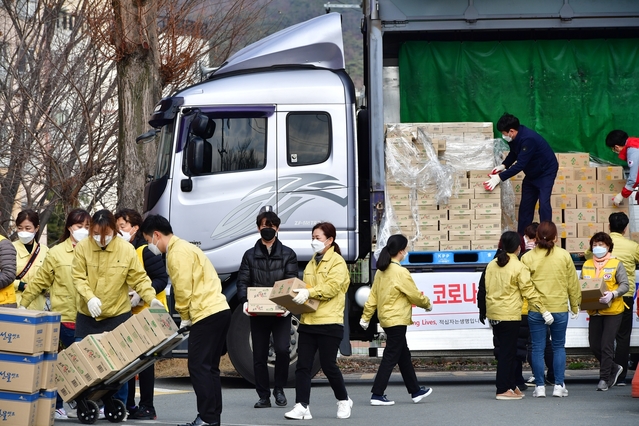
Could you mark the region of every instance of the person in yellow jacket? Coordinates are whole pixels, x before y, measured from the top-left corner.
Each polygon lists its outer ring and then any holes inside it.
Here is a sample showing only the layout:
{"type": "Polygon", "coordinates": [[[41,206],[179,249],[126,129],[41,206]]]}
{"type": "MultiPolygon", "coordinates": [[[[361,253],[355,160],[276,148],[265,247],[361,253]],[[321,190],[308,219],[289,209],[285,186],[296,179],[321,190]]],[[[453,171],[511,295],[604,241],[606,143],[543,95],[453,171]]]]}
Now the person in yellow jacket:
{"type": "MultiPolygon", "coordinates": [[[[80,340],[88,335],[111,331],[124,322],[132,315],[129,297],[129,287],[133,288],[143,299],[153,307],[164,309],[164,305],[155,298],[156,293],[132,245],[117,236],[116,222],[113,213],[108,210],[100,210],[92,216],[90,226],[90,237],[81,241],[76,245],[72,268],[72,276],[78,295],[76,299],[77,310],[75,336],[76,340],[80,340]]],[[[128,388],[126,382],[116,394],[115,398],[126,403],[128,388]]]]}
{"type": "Polygon", "coordinates": [[[589,341],[590,347],[600,364],[600,379],[597,387],[597,391],[606,391],[614,385],[623,371],[623,367],[614,362],[614,347],[616,335],[621,323],[624,306],[623,295],[628,291],[629,285],[625,267],[620,260],[612,257],[614,244],[610,236],[603,232],[599,232],[590,237],[590,247],[593,257],[585,261],[582,267],[582,277],[591,279],[598,278],[603,278],[607,289],[598,302],[609,307],[596,310],[588,310],[589,317],[589,341]]]}
{"type": "MultiPolygon", "coordinates": [[[[39,243],[36,239],[39,229],[39,217],[38,213],[30,209],[20,211],[15,220],[17,230],[18,240],[13,242],[16,252],[16,277],[14,283],[14,287],[16,299],[16,303],[20,306],[20,302],[23,292],[27,286],[36,275],[44,260],[48,251],[48,247],[39,243]]],[[[31,302],[29,309],[38,310],[43,311],[45,308],[46,299],[44,293],[39,293],[35,300],[31,302]]]]}
{"type": "Polygon", "coordinates": [[[143,222],[140,230],[148,244],[149,250],[157,255],[162,253],[166,253],[166,261],[175,301],[175,308],[181,318],[180,328],[190,327],[188,343],[188,369],[196,396],[198,415],[194,421],[179,426],[217,426],[221,425],[222,399],[219,363],[224,349],[227,332],[230,324],[231,314],[230,308],[222,291],[221,282],[211,262],[201,249],[190,243],[175,236],[168,220],[160,215],[150,215],[143,222]]]}
{"type": "MultiPolygon", "coordinates": [[[[72,276],[72,265],[74,257],[74,250],[77,243],[88,237],[89,232],[90,214],[84,209],[74,209],[67,215],[64,232],[59,241],[62,241],[50,249],[42,265],[23,293],[20,303],[20,308],[26,308],[44,292],[48,290],[50,294],[51,311],[61,313],[61,320],[59,346],[59,350],[63,350],[75,341],[75,322],[77,313],[76,302],[77,293],[72,276]]],[[[62,398],[58,395],[56,401],[55,419],[68,419],[64,408],[62,398]]]]}
{"type": "MultiPolygon", "coordinates": [[[[565,397],[569,395],[564,382],[566,361],[565,342],[569,311],[572,318],[577,318],[581,301],[581,291],[576,270],[570,254],[560,247],[556,246],[557,236],[557,228],[553,222],[545,221],[538,226],[537,231],[536,246],[521,257],[521,261],[530,271],[532,283],[541,297],[539,302],[552,314],[554,321],[550,326],[551,342],[553,350],[553,365],[555,380],[553,396],[558,397],[565,397]]],[[[532,366],[536,387],[533,393],[533,397],[546,397],[544,381],[544,353],[546,342],[547,326],[540,310],[534,306],[529,306],[528,322],[530,330],[532,346],[532,366]]]]}
{"type": "Polygon", "coordinates": [[[541,297],[532,285],[529,269],[519,261],[518,255],[521,249],[521,238],[517,232],[507,231],[501,236],[499,245],[502,249],[495,258],[487,265],[485,279],[486,316],[491,324],[495,338],[499,343],[498,362],[496,376],[496,400],[513,400],[522,399],[524,395],[516,384],[517,379],[522,377],[517,365],[517,343],[520,331],[522,307],[525,299],[528,306],[534,306],[537,311],[542,313],[545,324],[549,325],[553,323],[554,319],[551,313],[546,310],[541,301],[541,297]]]}
{"type": "Polygon", "coordinates": [[[285,418],[298,420],[313,419],[309,408],[311,385],[311,370],[316,353],[318,352],[322,370],[327,377],[338,403],[337,418],[344,419],[351,416],[352,401],[348,396],[343,377],[336,361],[338,349],[344,334],[343,325],[346,293],[350,284],[350,274],[336,242],[336,229],[330,222],[319,222],[312,229],[312,239],[311,246],[315,254],[304,269],[303,280],[308,288],[293,290],[298,293],[292,301],[301,305],[309,299],[319,300],[320,304],[315,312],[303,313],[300,319],[298,345],[298,360],[296,370],[296,403],[292,410],[284,414],[285,418]]]}
{"type": "Polygon", "coordinates": [[[13,308],[17,307],[15,294],[15,290],[13,285],[16,275],[16,250],[10,240],[1,235],[0,236],[0,307],[7,307],[13,308]]]}
{"type": "Polygon", "coordinates": [[[386,346],[371,390],[372,394],[370,401],[372,406],[385,406],[394,405],[394,401],[388,399],[384,393],[394,367],[398,365],[406,388],[415,404],[432,393],[432,388],[426,388],[419,385],[406,339],[407,326],[413,324],[412,315],[412,304],[429,312],[433,309],[428,297],[422,294],[413,280],[409,271],[399,264],[407,254],[408,239],[400,234],[389,236],[386,246],[382,248],[377,261],[377,269],[369,297],[365,304],[362,316],[360,320],[360,326],[366,330],[375,311],[377,311],[379,322],[387,337],[386,346]]]}

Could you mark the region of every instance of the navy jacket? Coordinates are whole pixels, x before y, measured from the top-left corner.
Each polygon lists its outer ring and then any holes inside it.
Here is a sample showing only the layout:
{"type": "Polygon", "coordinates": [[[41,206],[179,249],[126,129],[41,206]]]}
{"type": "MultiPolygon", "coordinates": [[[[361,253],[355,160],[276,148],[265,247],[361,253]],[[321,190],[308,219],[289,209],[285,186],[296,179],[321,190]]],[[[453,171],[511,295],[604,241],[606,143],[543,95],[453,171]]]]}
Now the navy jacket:
{"type": "Polygon", "coordinates": [[[553,151],[545,139],[536,132],[522,125],[519,128],[517,136],[508,144],[510,148],[510,152],[502,164],[508,169],[498,174],[503,182],[521,171],[525,172],[526,178],[533,179],[550,175],[554,181],[558,167],[558,162],[553,151]]]}

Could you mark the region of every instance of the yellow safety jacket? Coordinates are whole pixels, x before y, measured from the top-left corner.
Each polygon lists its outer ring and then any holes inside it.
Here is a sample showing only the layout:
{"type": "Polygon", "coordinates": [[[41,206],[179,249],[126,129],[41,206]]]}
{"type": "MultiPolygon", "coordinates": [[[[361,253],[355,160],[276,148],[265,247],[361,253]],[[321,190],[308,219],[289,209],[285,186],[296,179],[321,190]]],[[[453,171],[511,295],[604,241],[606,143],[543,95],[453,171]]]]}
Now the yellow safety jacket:
{"type": "MultiPolygon", "coordinates": [[[[0,290],[0,305],[11,304],[16,303],[15,287],[10,284],[0,290]]],[[[0,241],[7,239],[1,235],[0,235],[0,241]]]]}
{"type": "MultiPolygon", "coordinates": [[[[48,247],[37,242],[36,242],[40,247],[40,251],[26,274],[20,279],[16,279],[14,282],[15,295],[17,304],[20,305],[22,295],[22,291],[17,290],[21,281],[28,284],[34,279],[40,267],[41,267],[48,252],[48,247]]],[[[13,244],[16,250],[17,255],[16,260],[16,275],[20,274],[26,266],[33,252],[36,248],[36,245],[33,246],[32,252],[27,251],[25,245],[19,241],[14,241],[13,244]]],[[[44,310],[46,299],[44,294],[39,294],[30,304],[28,309],[41,311],[44,310]]]]}
{"type": "MultiPolygon", "coordinates": [[[[604,280],[609,291],[615,291],[619,286],[616,279],[616,273],[620,260],[615,258],[610,258],[600,272],[600,277],[603,273],[604,280]]],[[[611,301],[611,304],[609,308],[598,310],[589,310],[587,311],[589,315],[614,315],[621,314],[624,310],[624,306],[623,295],[620,295],[611,301]]],[[[600,278],[596,275],[596,271],[593,259],[590,259],[585,261],[582,267],[582,277],[591,279],[594,278],[600,278]]]]}
{"type": "MultiPolygon", "coordinates": [[[[164,290],[156,294],[156,299],[163,303],[168,312],[168,306],[166,296],[166,291],[164,290]]],[[[144,267],[143,250],[148,245],[142,245],[135,250],[141,263],[144,267]]],[[[149,308],[151,306],[145,302],[144,305],[132,307],[132,314],[136,314],[140,312],[145,309],[149,308]]]]}

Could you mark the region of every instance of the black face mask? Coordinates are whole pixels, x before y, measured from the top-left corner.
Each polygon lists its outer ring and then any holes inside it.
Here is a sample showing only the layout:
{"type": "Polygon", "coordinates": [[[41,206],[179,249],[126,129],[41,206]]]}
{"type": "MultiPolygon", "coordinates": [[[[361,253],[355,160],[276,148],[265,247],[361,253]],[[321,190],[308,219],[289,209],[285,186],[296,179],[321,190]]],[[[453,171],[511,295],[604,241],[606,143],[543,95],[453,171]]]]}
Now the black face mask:
{"type": "Polygon", "coordinates": [[[272,228],[263,228],[259,231],[261,236],[264,241],[270,241],[274,239],[276,235],[276,230],[272,228]]]}

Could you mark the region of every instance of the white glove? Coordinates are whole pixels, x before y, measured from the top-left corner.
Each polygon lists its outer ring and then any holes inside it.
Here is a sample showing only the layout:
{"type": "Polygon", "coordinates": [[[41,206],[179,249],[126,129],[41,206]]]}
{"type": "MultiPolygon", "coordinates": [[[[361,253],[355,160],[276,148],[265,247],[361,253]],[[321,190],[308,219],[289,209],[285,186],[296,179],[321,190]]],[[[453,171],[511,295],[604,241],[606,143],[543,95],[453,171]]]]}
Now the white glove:
{"type": "Polygon", "coordinates": [[[308,289],[307,289],[301,288],[303,289],[295,289],[292,291],[299,294],[293,298],[293,302],[300,305],[306,302],[309,298],[310,293],[308,289]]]}
{"type": "Polygon", "coordinates": [[[289,314],[290,316],[290,311],[286,310],[285,311],[285,312],[281,314],[278,314],[279,317],[284,317],[284,318],[288,316],[289,314]]]}
{"type": "Polygon", "coordinates": [[[248,311],[248,302],[244,302],[242,309],[242,312],[247,316],[251,316],[251,315],[248,311]]]}
{"type": "Polygon", "coordinates": [[[492,175],[498,174],[505,170],[507,168],[502,164],[494,168],[491,172],[489,176],[492,175]]]}
{"type": "Polygon", "coordinates": [[[179,329],[184,329],[182,328],[190,327],[192,325],[192,321],[190,320],[181,320],[179,327],[179,329]]]}
{"type": "Polygon", "coordinates": [[[578,319],[579,315],[579,311],[578,311],[575,313],[571,312],[570,314],[570,318],[574,320],[578,319]]]}
{"type": "Polygon", "coordinates": [[[603,296],[599,299],[599,302],[603,304],[608,304],[614,297],[614,293],[610,291],[606,291],[603,296]]]}
{"type": "Polygon", "coordinates": [[[141,298],[137,292],[135,291],[130,291],[129,294],[130,300],[130,304],[132,308],[133,308],[139,305],[141,300],[141,298]]]}
{"type": "Polygon", "coordinates": [[[157,299],[153,299],[150,304],[150,308],[155,309],[161,309],[166,310],[166,309],[163,303],[157,299]]]}
{"type": "Polygon", "coordinates": [[[363,330],[367,330],[367,329],[369,326],[369,322],[365,321],[362,317],[359,322],[359,324],[363,330]]]}
{"type": "Polygon", "coordinates": [[[622,194],[620,193],[618,193],[612,200],[614,205],[618,207],[623,202],[624,198],[622,194]]]}
{"type": "Polygon", "coordinates": [[[27,308],[21,305],[17,308],[20,309],[27,309],[27,308]]]}
{"type": "Polygon", "coordinates": [[[554,318],[550,312],[548,311],[546,311],[542,313],[542,316],[544,320],[546,325],[550,325],[554,322],[554,318]]]}
{"type": "Polygon", "coordinates": [[[95,297],[93,297],[87,302],[88,309],[93,318],[100,316],[101,312],[101,306],[102,304],[99,298],[95,297]]]}
{"type": "Polygon", "coordinates": [[[489,180],[484,182],[484,188],[489,191],[493,190],[501,183],[501,179],[498,174],[494,174],[493,176],[492,174],[489,180]]]}

